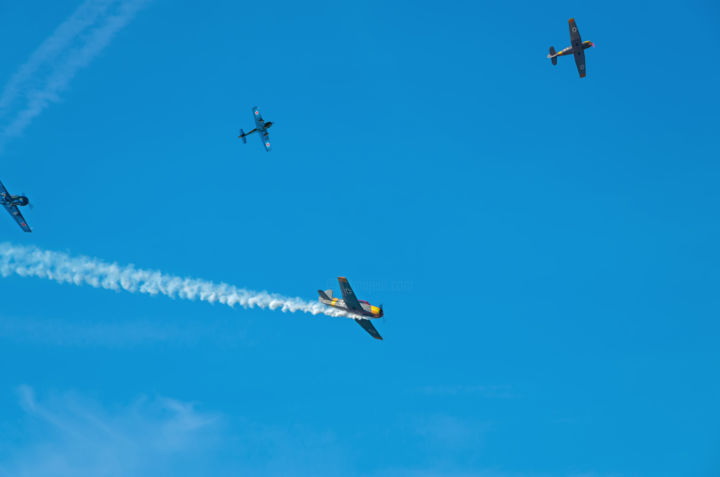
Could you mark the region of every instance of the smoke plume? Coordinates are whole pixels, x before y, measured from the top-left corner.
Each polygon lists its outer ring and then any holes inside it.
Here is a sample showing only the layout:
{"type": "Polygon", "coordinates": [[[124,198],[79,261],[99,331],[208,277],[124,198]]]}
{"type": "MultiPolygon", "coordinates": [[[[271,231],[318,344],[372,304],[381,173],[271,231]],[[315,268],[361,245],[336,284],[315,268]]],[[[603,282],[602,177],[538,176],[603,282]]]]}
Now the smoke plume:
{"type": "Polygon", "coordinates": [[[261,291],[248,290],[224,283],[217,283],[200,279],[170,275],[160,271],[141,269],[131,265],[124,266],[85,256],[73,256],[60,252],[42,250],[36,247],[19,246],[8,243],[0,243],[0,275],[6,277],[13,275],[46,279],[63,284],[69,284],[152,295],[160,295],[183,300],[195,300],[211,303],[218,303],[232,307],[253,308],[255,307],[286,312],[302,312],[315,315],[319,314],[350,317],[347,313],[321,304],[261,291]]]}

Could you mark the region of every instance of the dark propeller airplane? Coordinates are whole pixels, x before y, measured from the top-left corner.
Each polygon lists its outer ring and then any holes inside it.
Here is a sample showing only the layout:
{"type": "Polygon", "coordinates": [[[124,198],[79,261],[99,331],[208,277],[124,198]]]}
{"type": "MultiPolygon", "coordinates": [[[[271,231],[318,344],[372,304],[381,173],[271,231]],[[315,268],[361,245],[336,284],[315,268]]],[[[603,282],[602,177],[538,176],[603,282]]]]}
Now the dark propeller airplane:
{"type": "Polygon", "coordinates": [[[373,338],[381,340],[383,339],[369,320],[382,317],[384,316],[382,304],[379,307],[371,305],[367,302],[358,300],[355,295],[346,278],[338,276],[338,280],[342,294],[343,299],[334,298],[332,290],[318,290],[319,297],[319,301],[326,305],[344,310],[351,314],[359,316],[353,319],[368,332],[373,338]]]}
{"type": "Polygon", "coordinates": [[[271,148],[268,130],[273,124],[271,121],[264,121],[257,107],[253,107],[252,110],[255,123],[255,128],[245,134],[244,129],[240,129],[240,134],[238,137],[243,140],[243,144],[247,142],[246,137],[254,132],[258,133],[267,152],[270,152],[271,148]]]}
{"type": "Polygon", "coordinates": [[[571,46],[565,48],[559,52],[556,52],[554,46],[550,46],[548,58],[550,59],[553,65],[557,65],[557,57],[573,54],[576,64],[580,77],[582,78],[586,77],[585,55],[584,50],[595,45],[590,41],[582,41],[579,31],[573,17],[569,21],[569,25],[571,41],[571,46]]]}
{"type": "Polygon", "coordinates": [[[30,228],[27,224],[18,207],[19,206],[25,206],[29,205],[29,199],[23,195],[11,195],[0,181],[0,202],[16,221],[21,228],[26,232],[31,232],[30,228]]]}

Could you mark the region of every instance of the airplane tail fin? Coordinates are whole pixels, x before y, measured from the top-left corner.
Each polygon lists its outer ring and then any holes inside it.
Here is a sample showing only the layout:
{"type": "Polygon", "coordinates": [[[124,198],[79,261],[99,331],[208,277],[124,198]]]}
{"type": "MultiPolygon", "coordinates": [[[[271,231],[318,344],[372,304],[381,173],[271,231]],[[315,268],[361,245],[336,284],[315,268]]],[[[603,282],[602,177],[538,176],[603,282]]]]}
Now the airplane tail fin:
{"type": "Polygon", "coordinates": [[[332,300],[333,296],[333,294],[332,290],[325,290],[327,291],[318,290],[318,295],[319,293],[320,298],[327,300],[332,300]]]}
{"type": "Polygon", "coordinates": [[[240,137],[245,145],[247,141],[246,136],[246,135],[243,129],[240,129],[240,132],[239,139],[240,137]]]}
{"type": "Polygon", "coordinates": [[[555,57],[556,51],[552,45],[549,49],[549,53],[548,58],[550,58],[553,65],[557,65],[557,58],[556,55],[555,57]]]}

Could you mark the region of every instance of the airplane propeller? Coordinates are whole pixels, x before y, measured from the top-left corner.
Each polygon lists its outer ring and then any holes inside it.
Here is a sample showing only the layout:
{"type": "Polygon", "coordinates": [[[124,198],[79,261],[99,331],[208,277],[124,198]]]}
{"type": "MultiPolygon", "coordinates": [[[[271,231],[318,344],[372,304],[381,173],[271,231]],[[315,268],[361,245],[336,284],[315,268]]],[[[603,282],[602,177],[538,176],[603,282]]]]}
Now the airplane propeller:
{"type": "MultiPolygon", "coordinates": [[[[29,201],[29,199],[28,198],[28,203],[26,204],[31,210],[34,209],[34,205],[33,203],[29,201]]],[[[24,197],[27,198],[27,196],[23,191],[21,195],[24,197]]]]}

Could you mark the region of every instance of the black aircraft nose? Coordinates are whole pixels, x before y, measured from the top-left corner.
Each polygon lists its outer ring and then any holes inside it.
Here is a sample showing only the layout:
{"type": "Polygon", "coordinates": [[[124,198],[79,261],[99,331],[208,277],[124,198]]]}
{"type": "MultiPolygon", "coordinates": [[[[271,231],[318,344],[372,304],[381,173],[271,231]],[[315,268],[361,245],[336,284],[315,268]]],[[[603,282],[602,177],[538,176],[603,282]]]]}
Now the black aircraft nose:
{"type": "Polygon", "coordinates": [[[23,196],[20,197],[19,198],[19,205],[24,206],[28,205],[29,201],[29,200],[27,197],[23,196]]]}

